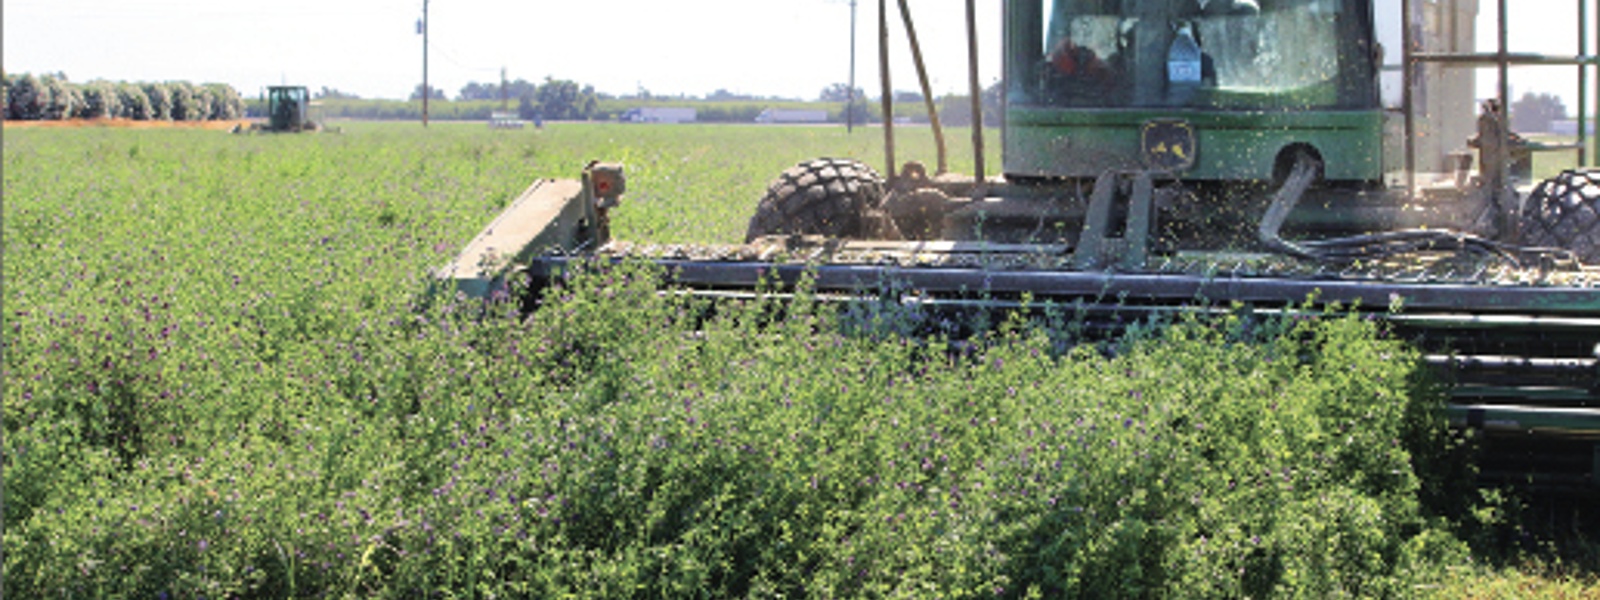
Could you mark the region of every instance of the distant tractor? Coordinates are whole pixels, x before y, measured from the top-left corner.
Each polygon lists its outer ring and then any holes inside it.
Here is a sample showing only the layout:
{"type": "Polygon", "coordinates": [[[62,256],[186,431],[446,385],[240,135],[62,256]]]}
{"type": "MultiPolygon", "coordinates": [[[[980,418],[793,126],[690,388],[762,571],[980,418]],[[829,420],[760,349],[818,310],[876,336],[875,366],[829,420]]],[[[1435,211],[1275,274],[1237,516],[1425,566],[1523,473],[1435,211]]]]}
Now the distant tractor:
{"type": "Polygon", "coordinates": [[[310,117],[311,100],[307,88],[303,86],[268,86],[265,99],[267,118],[265,123],[254,123],[248,131],[255,132],[298,132],[317,131],[323,128],[310,117]]]}

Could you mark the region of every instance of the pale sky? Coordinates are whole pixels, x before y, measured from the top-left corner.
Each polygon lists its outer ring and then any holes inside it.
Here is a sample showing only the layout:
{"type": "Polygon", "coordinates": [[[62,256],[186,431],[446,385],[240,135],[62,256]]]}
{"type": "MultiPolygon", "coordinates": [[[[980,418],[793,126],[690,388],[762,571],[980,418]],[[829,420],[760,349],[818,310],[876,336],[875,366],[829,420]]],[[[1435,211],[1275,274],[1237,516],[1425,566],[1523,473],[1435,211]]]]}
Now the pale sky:
{"type": "MultiPolygon", "coordinates": [[[[721,88],[752,95],[815,98],[827,85],[849,79],[851,10],[849,0],[611,0],[495,2],[488,0],[430,0],[429,81],[453,98],[468,81],[497,82],[504,66],[510,79],[542,80],[546,75],[593,85],[602,92],[631,95],[641,86],[656,95],[704,95],[721,88]]],[[[424,0],[6,0],[3,7],[4,67],[7,73],[64,71],[72,80],[171,80],[229,83],[247,95],[279,82],[338,89],[367,97],[404,98],[421,82],[422,37],[415,32],[424,0]]],[[[914,0],[913,12],[936,94],[967,89],[963,0],[914,0]]],[[[877,95],[876,1],[862,0],[858,6],[856,86],[877,95]]],[[[979,0],[980,74],[986,86],[999,78],[999,2],[979,0]]],[[[904,42],[896,45],[893,65],[897,90],[918,87],[904,42]]],[[[897,11],[891,10],[895,39],[902,35],[897,11]]]]}
{"type": "MultiPolygon", "coordinates": [[[[752,95],[815,98],[824,87],[849,78],[850,0],[540,0],[516,2],[481,0],[431,0],[429,80],[453,98],[468,81],[497,82],[503,66],[511,79],[572,79],[611,94],[631,94],[641,87],[656,95],[705,95],[719,88],[752,95]]],[[[3,6],[3,65],[7,73],[63,71],[75,82],[99,78],[130,81],[171,80],[227,83],[251,96],[267,85],[285,83],[334,88],[366,97],[403,98],[421,81],[422,39],[415,31],[424,0],[7,0],[3,6]]],[[[912,5],[935,93],[962,92],[967,88],[963,0],[913,0],[912,5]]],[[[1575,0],[1514,0],[1511,42],[1514,50],[1574,54],[1576,47],[1575,0]]],[[[877,95],[877,1],[860,0],[857,28],[856,86],[877,95]]],[[[978,0],[981,78],[985,86],[1000,78],[1000,1],[978,0]]],[[[1513,70],[1513,95],[1526,91],[1558,93],[1575,103],[1573,69],[1513,70]]],[[[914,90],[917,86],[899,20],[891,0],[892,64],[896,90],[914,90]]],[[[1479,19],[1480,49],[1493,48],[1494,3],[1486,1],[1479,19]]],[[[1492,94],[1492,77],[1480,76],[1480,97],[1492,94]]]]}

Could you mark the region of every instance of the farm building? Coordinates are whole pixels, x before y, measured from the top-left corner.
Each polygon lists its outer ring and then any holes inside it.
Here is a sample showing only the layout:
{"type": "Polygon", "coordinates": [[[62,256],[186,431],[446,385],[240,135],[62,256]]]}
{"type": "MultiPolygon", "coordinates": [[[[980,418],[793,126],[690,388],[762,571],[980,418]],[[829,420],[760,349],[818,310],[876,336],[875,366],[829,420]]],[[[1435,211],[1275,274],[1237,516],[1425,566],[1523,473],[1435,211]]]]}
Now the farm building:
{"type": "Polygon", "coordinates": [[[488,122],[489,129],[521,129],[525,126],[525,121],[521,120],[519,114],[515,112],[511,112],[493,111],[488,122]]]}
{"type": "Polygon", "coordinates": [[[620,120],[624,122],[645,123],[688,123],[697,121],[697,109],[690,107],[636,107],[627,110],[620,115],[620,120]]]}
{"type": "Polygon", "coordinates": [[[755,122],[760,123],[820,123],[827,122],[828,118],[827,111],[823,110],[788,109],[769,109],[764,110],[756,117],[755,122]]]}

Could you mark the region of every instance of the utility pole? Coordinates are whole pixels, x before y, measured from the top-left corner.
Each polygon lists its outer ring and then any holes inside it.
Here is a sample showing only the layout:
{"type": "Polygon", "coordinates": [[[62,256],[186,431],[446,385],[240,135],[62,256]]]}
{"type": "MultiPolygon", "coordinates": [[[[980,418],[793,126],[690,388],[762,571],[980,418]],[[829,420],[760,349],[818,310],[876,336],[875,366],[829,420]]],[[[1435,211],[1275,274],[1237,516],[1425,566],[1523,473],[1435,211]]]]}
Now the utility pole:
{"type": "Polygon", "coordinates": [[[847,122],[847,133],[853,133],[854,111],[853,111],[856,87],[855,79],[856,69],[856,16],[857,0],[851,0],[850,4],[851,12],[850,45],[850,61],[847,105],[845,110],[847,122]]]}
{"type": "Polygon", "coordinates": [[[506,68],[503,66],[501,70],[501,81],[500,92],[502,103],[502,111],[508,111],[508,98],[506,68]]]}
{"type": "Polygon", "coordinates": [[[428,127],[429,115],[429,103],[431,92],[428,80],[428,0],[423,0],[423,16],[419,24],[419,32],[423,37],[423,52],[422,73],[423,77],[422,96],[422,123],[424,127],[428,127]]]}

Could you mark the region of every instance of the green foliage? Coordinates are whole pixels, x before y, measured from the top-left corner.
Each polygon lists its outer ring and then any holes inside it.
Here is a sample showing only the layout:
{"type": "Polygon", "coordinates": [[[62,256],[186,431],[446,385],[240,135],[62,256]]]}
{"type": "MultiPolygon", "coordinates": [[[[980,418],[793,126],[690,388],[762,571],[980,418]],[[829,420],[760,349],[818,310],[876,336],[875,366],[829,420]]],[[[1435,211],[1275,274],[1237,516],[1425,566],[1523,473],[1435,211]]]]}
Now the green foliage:
{"type": "Polygon", "coordinates": [[[193,121],[241,118],[244,105],[237,92],[225,84],[207,84],[194,86],[186,82],[131,84],[97,80],[82,84],[71,83],[61,74],[37,76],[25,74],[6,77],[5,93],[0,96],[5,102],[5,119],[28,120],[61,120],[77,118],[124,118],[138,120],[188,120],[193,121]]]}
{"type": "Polygon", "coordinates": [[[40,78],[40,98],[43,103],[38,118],[50,120],[61,120],[70,118],[82,103],[81,97],[77,88],[71,85],[63,79],[48,75],[40,78]]]}
{"type": "Polygon", "coordinates": [[[11,77],[7,89],[7,100],[6,119],[30,120],[42,118],[44,111],[44,106],[49,103],[49,99],[41,85],[39,78],[30,73],[11,77]]]}
{"type": "Polygon", "coordinates": [[[85,84],[82,89],[83,104],[72,117],[89,119],[98,118],[110,118],[119,116],[122,112],[121,99],[112,83],[101,80],[85,84]]]}
{"type": "Polygon", "coordinates": [[[116,116],[123,118],[135,120],[150,120],[155,118],[150,100],[145,90],[137,84],[119,83],[116,87],[121,110],[116,116]]]}
{"type": "MultiPolygon", "coordinates": [[[[474,127],[357,124],[344,136],[229,136],[197,131],[16,130],[4,136],[4,554],[7,592],[23,597],[742,597],[1403,596],[1465,560],[1463,546],[1420,508],[1413,448],[1438,434],[1438,391],[1423,377],[1417,354],[1370,322],[1338,314],[1264,320],[1247,314],[1143,328],[1115,344],[1081,345],[1067,321],[1007,319],[967,340],[894,336],[895,311],[861,306],[843,313],[806,295],[707,305],[656,289],[660,274],[642,265],[578,269],[525,318],[504,307],[425,296],[426,277],[534,177],[570,176],[594,156],[628,163],[631,191],[614,224],[619,237],[667,242],[736,240],[766,177],[815,154],[874,155],[873,138],[823,128],[565,125],[507,134],[474,127]]],[[[908,136],[905,154],[927,153],[927,141],[908,136]]]]}
{"type": "Polygon", "coordinates": [[[159,83],[147,83],[142,85],[151,107],[151,120],[172,120],[174,112],[174,97],[169,86],[159,83]]]}

